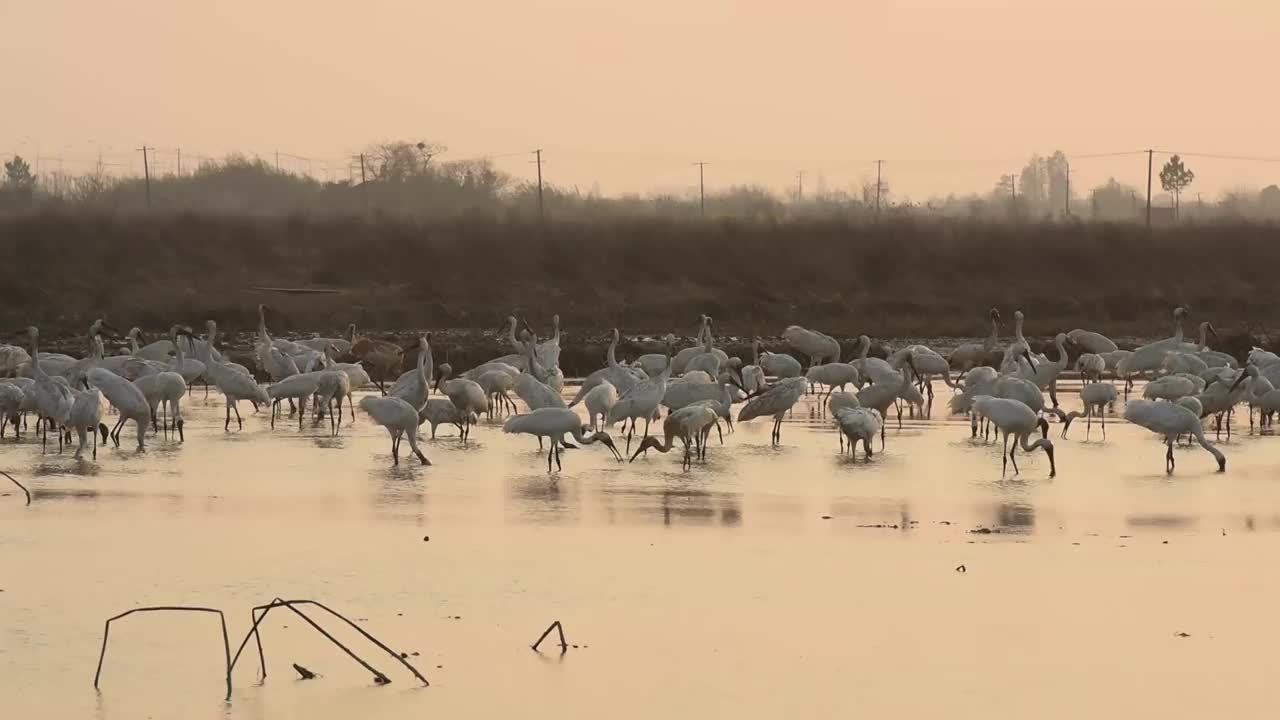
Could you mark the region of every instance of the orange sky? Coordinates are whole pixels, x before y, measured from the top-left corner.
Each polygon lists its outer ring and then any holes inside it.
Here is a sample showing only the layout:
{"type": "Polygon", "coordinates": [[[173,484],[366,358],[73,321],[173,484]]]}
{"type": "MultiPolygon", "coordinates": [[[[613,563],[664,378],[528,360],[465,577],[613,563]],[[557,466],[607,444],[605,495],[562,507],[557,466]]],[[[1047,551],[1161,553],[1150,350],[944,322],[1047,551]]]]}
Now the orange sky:
{"type": "MultiPolygon", "coordinates": [[[[908,0],[771,2],[712,0],[461,2],[270,0],[169,1],[1,0],[0,151],[62,158],[70,170],[99,151],[124,163],[143,141],[164,150],[181,146],[190,157],[243,149],[270,157],[274,150],[314,158],[313,169],[379,138],[434,139],[448,144],[452,158],[544,148],[548,181],[611,192],[696,188],[696,160],[706,160],[709,186],[751,181],[793,188],[797,170],[806,170],[806,185],[846,186],[875,173],[869,161],[881,157],[894,190],[920,199],[931,193],[989,189],[1000,174],[1017,170],[1030,152],[1090,153],[1155,148],[1279,157],[1274,32],[1280,25],[1280,3],[1257,0],[970,1],[908,0]]],[[[1280,165],[1187,159],[1201,178],[1191,192],[1280,181],[1280,165]]],[[[1079,161],[1072,166],[1081,189],[1115,174],[1134,184],[1145,183],[1145,157],[1079,161]]],[[[525,156],[499,160],[504,169],[531,178],[525,156]]]]}

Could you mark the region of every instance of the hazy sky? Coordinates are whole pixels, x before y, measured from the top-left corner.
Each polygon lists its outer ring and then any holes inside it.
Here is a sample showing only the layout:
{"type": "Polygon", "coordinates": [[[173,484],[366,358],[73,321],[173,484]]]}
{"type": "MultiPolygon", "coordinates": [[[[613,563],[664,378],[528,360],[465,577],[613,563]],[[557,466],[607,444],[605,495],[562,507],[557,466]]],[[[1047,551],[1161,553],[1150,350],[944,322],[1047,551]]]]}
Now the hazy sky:
{"type": "MultiPolygon", "coordinates": [[[[793,188],[797,170],[806,170],[806,185],[846,186],[875,172],[870,160],[885,158],[885,173],[897,191],[921,198],[929,193],[989,189],[1000,174],[1017,170],[1030,153],[1058,149],[1078,154],[1155,148],[1280,157],[1274,33],[1280,26],[1280,3],[1272,0],[982,0],[794,0],[509,1],[133,0],[0,0],[0,98],[0,155],[15,152],[63,157],[69,170],[102,149],[108,160],[129,163],[129,151],[145,142],[161,149],[160,162],[178,146],[190,157],[242,149],[269,157],[275,151],[313,158],[313,171],[378,139],[431,139],[446,143],[452,158],[544,148],[548,181],[611,192],[697,187],[693,161],[706,160],[709,186],[748,181],[793,188]]],[[[1204,192],[1280,181],[1280,165],[1188,159],[1204,192]]],[[[1112,175],[1145,184],[1145,156],[1117,160],[1080,160],[1072,165],[1080,189],[1112,175]]],[[[524,156],[499,160],[504,168],[528,178],[533,170],[524,156]]]]}

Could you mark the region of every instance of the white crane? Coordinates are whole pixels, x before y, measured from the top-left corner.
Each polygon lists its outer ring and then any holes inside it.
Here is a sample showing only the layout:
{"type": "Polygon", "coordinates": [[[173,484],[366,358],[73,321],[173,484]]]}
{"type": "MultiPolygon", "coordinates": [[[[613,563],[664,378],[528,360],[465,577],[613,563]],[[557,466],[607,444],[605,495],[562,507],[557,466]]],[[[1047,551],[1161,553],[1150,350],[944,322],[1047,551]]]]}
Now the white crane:
{"type": "Polygon", "coordinates": [[[631,456],[630,462],[650,448],[665,454],[670,451],[677,437],[681,440],[684,450],[682,469],[688,470],[691,466],[691,458],[695,447],[700,460],[705,460],[706,440],[710,428],[717,420],[717,415],[714,410],[704,405],[693,405],[671,412],[665,419],[663,425],[663,440],[659,441],[656,437],[650,436],[643,438],[635,454],[631,456]]]}
{"type": "Polygon", "coordinates": [[[1178,306],[1174,311],[1175,333],[1172,337],[1149,343],[1136,349],[1129,355],[1121,359],[1116,366],[1117,374],[1123,376],[1131,376],[1139,373],[1156,371],[1164,360],[1167,353],[1171,350],[1177,349],[1183,342],[1183,324],[1188,314],[1187,309],[1178,306]]]}
{"type": "MultiPolygon", "coordinates": [[[[704,405],[715,411],[718,417],[725,419],[731,434],[734,430],[731,409],[735,398],[733,387],[740,384],[733,369],[720,374],[715,382],[691,382],[669,383],[662,404],[672,412],[695,404],[704,405]]],[[[723,434],[717,421],[716,425],[721,444],[723,444],[723,434]]]]}
{"type": "Polygon", "coordinates": [[[461,439],[465,442],[469,437],[472,424],[471,419],[486,411],[488,406],[487,396],[483,388],[474,381],[463,378],[450,378],[452,367],[447,363],[442,363],[440,367],[440,376],[436,381],[436,389],[443,392],[455,406],[463,420],[462,433],[461,439]]]}
{"type": "Polygon", "coordinates": [[[275,421],[279,411],[279,407],[282,400],[298,401],[297,412],[300,431],[303,427],[303,423],[308,400],[314,396],[320,391],[321,373],[313,371],[289,376],[278,382],[270,384],[266,389],[266,393],[271,399],[271,428],[274,429],[275,421]]]}
{"type": "Polygon", "coordinates": [[[170,355],[174,350],[174,343],[167,339],[162,339],[141,347],[139,345],[139,340],[143,334],[139,327],[132,327],[127,335],[131,349],[131,355],[136,358],[157,362],[167,362],[170,355]]]}
{"type": "Polygon", "coordinates": [[[394,464],[399,465],[398,451],[402,436],[407,438],[412,451],[420,460],[422,465],[432,464],[418,447],[419,411],[400,398],[389,396],[368,396],[361,399],[360,406],[376,423],[387,429],[392,441],[392,451],[394,464]]]}
{"type": "Polygon", "coordinates": [[[857,407],[853,408],[842,407],[834,412],[835,421],[841,437],[841,451],[844,451],[844,438],[848,439],[849,452],[856,457],[856,442],[862,440],[865,455],[868,460],[872,457],[871,439],[882,432],[883,424],[883,418],[880,412],[874,409],[857,407]]]}
{"type": "Polygon", "coordinates": [[[336,338],[329,338],[317,336],[312,338],[296,341],[297,345],[305,347],[317,352],[326,352],[331,346],[338,356],[350,352],[355,336],[356,327],[355,323],[349,323],[344,336],[336,338]]]}
{"type": "Polygon", "coordinates": [[[1080,373],[1082,378],[1086,380],[1100,381],[1106,368],[1106,363],[1102,356],[1091,352],[1087,352],[1080,355],[1077,359],[1076,368],[1080,373]]]}
{"type": "Polygon", "coordinates": [[[592,431],[581,423],[580,419],[575,412],[566,408],[541,408],[526,414],[510,418],[504,423],[503,431],[507,433],[535,435],[541,443],[542,438],[548,438],[550,447],[548,454],[548,474],[552,471],[553,458],[557,469],[562,469],[560,458],[560,448],[566,435],[572,436],[578,444],[583,445],[599,442],[606,446],[618,461],[622,461],[622,456],[617,450],[610,436],[604,431],[592,431]]]}
{"type": "Polygon", "coordinates": [[[102,412],[102,394],[97,388],[81,391],[73,391],[73,404],[66,427],[75,431],[78,437],[78,445],[75,457],[81,459],[88,442],[88,436],[92,434],[92,459],[96,460],[99,431],[102,436],[102,442],[108,442],[109,429],[101,422],[102,412]]]}
{"type": "Polygon", "coordinates": [[[592,430],[604,427],[610,410],[617,402],[619,396],[616,387],[607,380],[603,380],[590,390],[582,400],[587,410],[589,425],[592,430]]]}
{"type": "Polygon", "coordinates": [[[480,374],[475,380],[483,389],[488,399],[488,415],[492,419],[496,412],[500,414],[511,414],[516,412],[516,406],[509,393],[515,390],[515,378],[519,373],[513,375],[503,370],[493,369],[480,374]]]}
{"type": "Polygon", "coordinates": [[[588,394],[597,386],[606,382],[612,385],[620,396],[642,381],[630,369],[622,366],[616,361],[616,348],[620,339],[619,329],[614,328],[612,332],[612,339],[608,349],[606,366],[589,374],[584,380],[577,393],[567,407],[572,407],[583,401],[588,394]]]}
{"type": "Polygon", "coordinates": [[[26,395],[25,391],[17,385],[6,381],[0,381],[0,438],[4,437],[5,428],[10,422],[14,425],[15,437],[20,436],[22,413],[26,395]]]}
{"type": "Polygon", "coordinates": [[[1106,439],[1106,426],[1105,422],[1108,406],[1115,402],[1118,393],[1114,385],[1105,382],[1095,381],[1084,385],[1080,392],[1080,398],[1084,407],[1084,411],[1073,411],[1064,415],[1062,437],[1065,438],[1071,422],[1078,417],[1085,417],[1087,421],[1086,441],[1088,440],[1094,415],[1099,415],[1101,422],[1103,439],[1106,439]]]}
{"type": "Polygon", "coordinates": [[[1163,437],[1168,449],[1166,457],[1166,471],[1171,474],[1175,467],[1173,445],[1177,437],[1184,434],[1191,434],[1205,450],[1215,457],[1220,473],[1226,470],[1226,456],[1206,440],[1198,413],[1178,403],[1143,400],[1132,400],[1127,403],[1124,412],[1125,420],[1145,428],[1163,437]]]}
{"type": "Polygon", "coordinates": [[[272,400],[265,390],[251,376],[242,373],[221,362],[213,360],[212,349],[216,342],[217,330],[216,321],[210,320],[206,322],[207,330],[207,340],[201,345],[197,345],[197,349],[201,354],[200,360],[206,365],[206,378],[214,383],[224,395],[226,402],[226,418],[223,431],[228,431],[232,409],[234,408],[239,429],[243,429],[243,423],[238,410],[238,401],[245,400],[270,405],[272,400]]]}
{"type": "MultiPolygon", "coordinates": [[[[806,373],[806,380],[811,384],[826,386],[828,395],[837,390],[843,391],[847,385],[859,386],[861,377],[856,367],[848,363],[834,362],[811,366],[806,373]]],[[[819,401],[822,402],[822,393],[819,391],[819,401]]]]}
{"type": "Polygon", "coordinates": [[[819,365],[825,361],[838,362],[841,354],[841,349],[838,341],[822,332],[807,329],[797,325],[790,325],[783,331],[782,336],[791,347],[798,352],[809,357],[810,366],[819,365]]]}
{"type": "Polygon", "coordinates": [[[1031,444],[1028,436],[1039,427],[1043,435],[1047,435],[1049,423],[1043,418],[1038,416],[1022,402],[988,396],[980,396],[974,400],[974,409],[977,414],[993,422],[999,431],[1004,434],[1005,448],[1009,452],[1006,457],[1002,451],[1003,467],[1006,471],[1010,460],[1014,464],[1015,474],[1019,473],[1015,455],[1018,448],[1029,453],[1037,449],[1043,449],[1051,464],[1050,478],[1056,477],[1056,468],[1053,443],[1045,436],[1031,444]],[[1012,438],[1014,442],[1011,449],[1008,442],[1012,438]]]}
{"type": "Polygon", "coordinates": [[[634,434],[635,424],[638,419],[644,419],[646,424],[642,437],[649,437],[649,424],[656,416],[674,366],[671,356],[672,347],[668,343],[667,348],[668,361],[664,370],[656,376],[636,385],[621,395],[609,412],[606,423],[611,426],[621,420],[631,420],[631,425],[627,437],[627,452],[634,434]]]}
{"type": "Polygon", "coordinates": [[[1014,314],[1015,324],[1015,338],[1005,349],[1000,368],[1002,372],[1016,371],[1018,358],[1030,351],[1029,345],[1026,340],[1023,331],[1025,316],[1021,309],[1017,309],[1014,314]]]}
{"type": "Polygon", "coordinates": [[[415,368],[402,374],[395,382],[387,393],[390,396],[401,398],[415,408],[422,407],[430,393],[430,389],[434,373],[434,364],[432,350],[430,345],[431,333],[419,336],[419,350],[415,368]]]}
{"type": "Polygon", "coordinates": [[[771,434],[771,442],[775,445],[780,442],[781,424],[786,414],[803,395],[807,387],[807,381],[802,377],[793,377],[780,380],[773,385],[749,398],[745,406],[739,411],[738,422],[744,422],[759,417],[772,416],[774,422],[771,434]]]}
{"type": "Polygon", "coordinates": [[[868,356],[871,343],[870,338],[865,334],[858,337],[857,353],[858,358],[851,363],[858,369],[863,380],[875,383],[894,382],[900,379],[901,375],[887,360],[868,356]]]}
{"type": "MultiPolygon", "coordinates": [[[[429,398],[419,411],[419,423],[429,422],[431,426],[431,439],[435,439],[437,426],[446,423],[455,425],[461,433],[464,419],[450,399],[446,398],[429,398]]],[[[472,417],[469,422],[474,423],[479,419],[472,417]]]]}
{"type": "Polygon", "coordinates": [[[1219,339],[1216,330],[1208,320],[1199,324],[1199,343],[1183,343],[1177,350],[1195,355],[1209,367],[1222,367],[1235,368],[1239,366],[1238,361],[1230,354],[1214,351],[1208,348],[1208,336],[1212,335],[1215,340],[1219,339]]]}
{"type": "Polygon", "coordinates": [[[1020,368],[1019,376],[1031,381],[1040,389],[1049,391],[1052,403],[1055,408],[1059,405],[1056,395],[1056,383],[1059,376],[1069,365],[1069,361],[1065,346],[1067,337],[1064,333],[1060,333],[1055,336],[1054,343],[1058,353],[1058,358],[1053,361],[1044,361],[1037,364],[1032,361],[1028,354],[1024,354],[1027,360],[1027,366],[1020,368]]]}
{"type": "Polygon", "coordinates": [[[525,344],[525,360],[528,371],[523,373],[516,379],[515,386],[516,393],[525,403],[529,409],[534,410],[544,408],[567,408],[566,404],[562,396],[550,388],[545,382],[547,374],[533,352],[533,339],[525,344]]]}
{"type": "Polygon", "coordinates": [[[743,389],[748,395],[757,392],[766,386],[766,374],[760,365],[759,338],[754,338],[752,345],[753,358],[752,364],[742,368],[743,389]]]}
{"type": "MultiPolygon", "coordinates": [[[[876,410],[884,417],[889,407],[902,398],[914,403],[919,395],[911,385],[910,375],[905,368],[902,372],[893,371],[892,375],[874,381],[869,385],[864,387],[857,393],[856,398],[860,406],[876,410]]],[[[909,356],[906,361],[909,369],[913,369],[913,361],[909,356]]],[[[885,442],[884,428],[882,423],[881,434],[883,450],[885,442]]],[[[898,414],[899,429],[901,429],[901,410],[898,414]]]]}
{"type": "Polygon", "coordinates": [[[759,354],[758,361],[759,367],[763,369],[766,375],[772,376],[778,380],[801,378],[803,369],[799,360],[787,353],[775,353],[767,351],[759,354]]]}
{"type": "Polygon", "coordinates": [[[23,366],[30,363],[31,357],[25,349],[18,346],[6,344],[0,344],[0,376],[9,377],[16,375],[23,366]]]}
{"type": "Polygon", "coordinates": [[[997,308],[991,308],[988,314],[991,330],[988,336],[981,343],[967,343],[959,345],[948,357],[948,361],[951,366],[960,366],[962,373],[974,366],[985,364],[990,361],[997,348],[999,341],[999,329],[1001,321],[1001,316],[997,308]]]}
{"type": "Polygon", "coordinates": [[[1180,375],[1169,375],[1150,381],[1144,389],[1143,398],[1150,400],[1162,400],[1175,401],[1183,397],[1194,395],[1200,390],[1188,376],[1180,375]]]}
{"type": "Polygon", "coordinates": [[[685,364],[683,371],[686,375],[693,372],[702,372],[712,377],[718,376],[723,360],[728,360],[723,351],[716,353],[714,346],[713,334],[710,324],[711,320],[709,316],[704,316],[706,325],[702,334],[703,343],[702,352],[695,355],[685,364]]]}
{"type": "Polygon", "coordinates": [[[126,423],[131,420],[136,423],[138,450],[144,449],[145,432],[152,419],[151,408],[143,392],[136,385],[106,369],[94,367],[88,371],[87,378],[90,386],[98,389],[118,413],[118,420],[110,435],[115,445],[119,448],[121,431],[126,423]]]}
{"type": "Polygon", "coordinates": [[[57,433],[59,441],[59,453],[62,449],[62,428],[69,418],[73,403],[73,399],[69,388],[56,382],[44,371],[38,349],[39,330],[33,326],[28,328],[28,332],[31,348],[29,353],[31,357],[30,368],[34,382],[33,390],[34,402],[42,433],[42,453],[47,446],[47,434],[49,425],[53,425],[57,433]]]}
{"type": "Polygon", "coordinates": [[[1109,338],[1097,332],[1081,329],[1074,329],[1066,333],[1069,340],[1087,353],[1098,355],[1118,350],[1117,345],[1109,338]]]}

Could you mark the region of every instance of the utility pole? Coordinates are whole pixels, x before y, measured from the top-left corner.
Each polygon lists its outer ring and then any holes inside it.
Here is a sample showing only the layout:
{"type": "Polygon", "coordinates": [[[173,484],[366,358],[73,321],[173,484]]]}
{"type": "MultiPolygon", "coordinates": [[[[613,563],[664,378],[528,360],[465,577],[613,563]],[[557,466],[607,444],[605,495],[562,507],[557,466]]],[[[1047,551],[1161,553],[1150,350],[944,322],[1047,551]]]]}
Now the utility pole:
{"type": "Polygon", "coordinates": [[[797,198],[797,205],[803,201],[803,183],[804,171],[800,170],[797,174],[798,185],[797,198]]]}
{"type": "Polygon", "coordinates": [[[881,170],[883,160],[876,160],[877,170],[876,192],[875,203],[875,212],[877,219],[880,215],[882,187],[881,170]]]}
{"type": "Polygon", "coordinates": [[[280,154],[277,148],[275,151],[275,168],[278,174],[280,170],[280,154]]]}
{"type": "Polygon", "coordinates": [[[537,167],[538,193],[538,202],[540,221],[545,225],[545,210],[543,189],[541,149],[537,149],[533,152],[535,155],[535,160],[537,167]]]}
{"type": "Polygon", "coordinates": [[[1066,185],[1065,208],[1065,215],[1069,217],[1071,213],[1070,203],[1071,201],[1070,174],[1070,165],[1068,160],[1066,163],[1066,185]]]}
{"type": "Polygon", "coordinates": [[[176,148],[177,162],[177,174],[180,178],[182,175],[181,152],[181,148],[176,148]]]}
{"type": "Polygon", "coordinates": [[[1155,164],[1156,150],[1147,150],[1147,229],[1151,229],[1151,169],[1153,164],[1155,164]]]}
{"type": "Polygon", "coordinates": [[[369,201],[369,189],[366,183],[367,179],[366,175],[365,154],[361,153],[359,156],[362,182],[361,187],[361,194],[364,201],[366,213],[369,211],[370,202],[369,201]]]}
{"type": "Polygon", "coordinates": [[[146,203],[149,211],[151,208],[151,191],[149,167],[148,154],[149,148],[145,145],[139,150],[143,153],[144,165],[145,190],[146,194],[146,203]]]}
{"type": "Polygon", "coordinates": [[[365,156],[362,152],[359,156],[362,182],[362,187],[366,182],[366,175],[365,156]]]}
{"type": "Polygon", "coordinates": [[[693,164],[699,166],[700,196],[700,213],[701,217],[705,217],[705,193],[704,170],[706,162],[694,162],[693,164]]]}

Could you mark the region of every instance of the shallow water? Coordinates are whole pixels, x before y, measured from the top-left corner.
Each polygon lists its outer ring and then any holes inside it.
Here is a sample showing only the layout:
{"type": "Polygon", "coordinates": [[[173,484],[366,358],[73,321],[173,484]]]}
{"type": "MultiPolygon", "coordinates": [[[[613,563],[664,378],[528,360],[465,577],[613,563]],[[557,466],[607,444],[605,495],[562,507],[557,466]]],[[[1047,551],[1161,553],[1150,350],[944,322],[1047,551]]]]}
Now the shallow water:
{"type": "Polygon", "coordinates": [[[185,445],[154,439],[145,453],[104,448],[96,463],[42,453],[30,439],[0,444],[0,462],[34,491],[30,508],[12,487],[0,499],[0,704],[13,718],[540,717],[828,717],[860,711],[910,717],[1149,717],[1260,716],[1272,706],[1268,652],[1280,639],[1272,614],[1280,602],[1280,580],[1271,562],[1280,547],[1280,438],[1254,436],[1238,421],[1225,476],[1199,447],[1179,450],[1177,473],[1164,475],[1164,446],[1142,429],[1110,422],[1106,443],[1079,420],[1058,446],[1058,476],[1050,481],[1043,453],[1019,458],[1022,474],[1001,476],[999,444],[971,440],[963,419],[890,421],[887,448],[869,462],[839,457],[836,435],[804,405],[783,428],[782,447],[770,448],[768,420],[741,425],[689,472],[681,472],[678,452],[619,465],[598,445],[564,454],[565,472],[550,477],[534,440],[482,426],[464,447],[448,428],[425,448],[434,466],[391,465],[387,435],[362,415],[335,440],[322,428],[277,427],[247,413],[244,432],[223,433],[221,405],[197,392],[189,406],[185,445]],[[336,635],[394,681],[386,687],[286,611],[277,610],[262,624],[268,676],[262,681],[252,643],[235,671],[232,699],[226,703],[219,624],[209,616],[131,616],[114,625],[99,693],[92,686],[105,618],[135,606],[190,603],[224,609],[234,652],[250,625],[249,608],[278,596],[322,600],[408,657],[432,682],[425,689],[398,663],[334,624],[336,635]],[[539,655],[528,646],[557,618],[575,647],[562,656],[550,637],[539,655]],[[301,682],[290,666],[296,661],[322,677],[301,682]]]}

